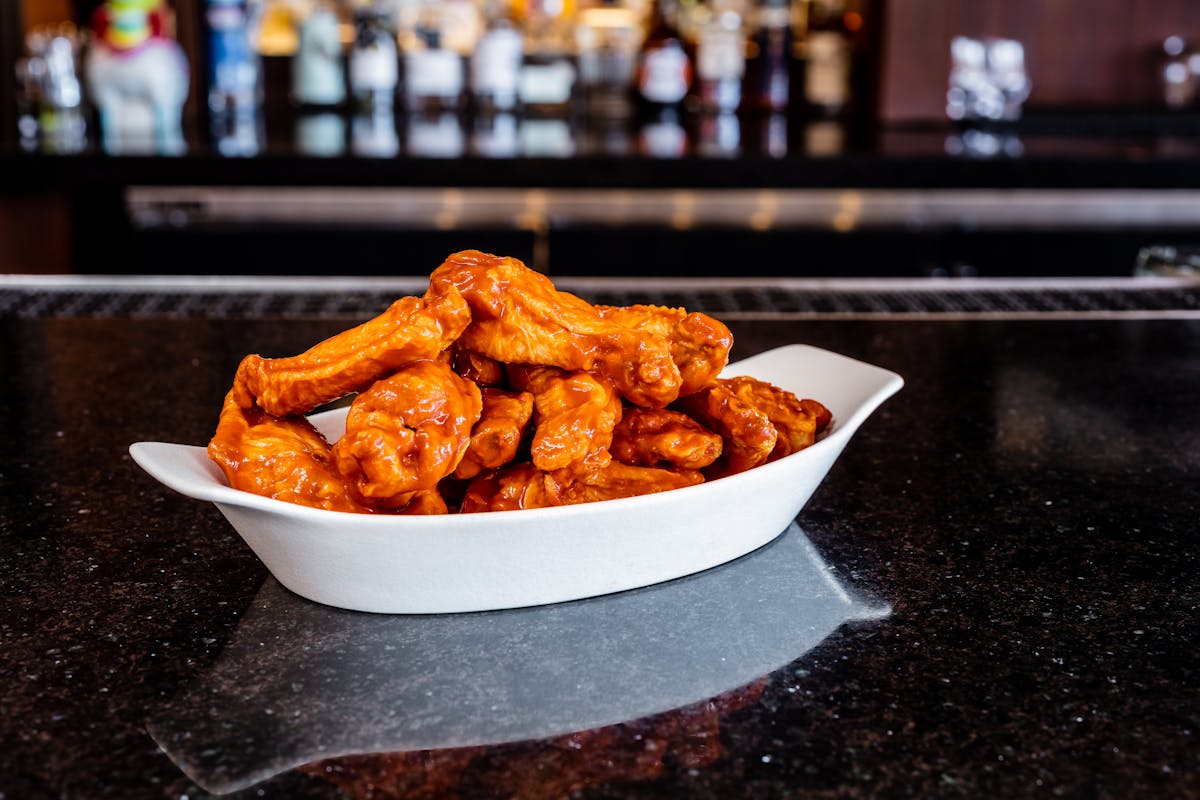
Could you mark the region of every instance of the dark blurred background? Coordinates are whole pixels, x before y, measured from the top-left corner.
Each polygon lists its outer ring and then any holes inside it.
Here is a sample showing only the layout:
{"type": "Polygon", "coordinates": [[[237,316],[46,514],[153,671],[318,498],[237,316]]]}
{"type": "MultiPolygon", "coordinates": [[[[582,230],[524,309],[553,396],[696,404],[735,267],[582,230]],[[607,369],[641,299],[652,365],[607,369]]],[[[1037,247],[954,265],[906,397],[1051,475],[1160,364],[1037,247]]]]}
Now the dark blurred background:
{"type": "Polygon", "coordinates": [[[1005,0],[390,0],[375,3],[326,0],[176,0],[162,5],[134,0],[13,0],[0,9],[0,269],[6,273],[268,274],[424,274],[451,250],[473,247],[511,254],[555,274],[855,277],[1129,275],[1147,246],[1192,241],[1200,227],[1200,115],[1196,114],[1200,4],[1184,0],[1154,2],[1005,0]],[[130,8],[154,13],[155,34],[178,42],[187,60],[189,90],[182,110],[180,146],[108,142],[88,78],[88,58],[130,8]],[[489,33],[509,25],[521,36],[520,92],[558,58],[577,76],[566,102],[548,104],[523,95],[512,106],[481,95],[471,73],[489,33]],[[297,88],[296,68],[323,12],[334,16],[344,97],[314,101],[297,88]],[[83,101],[65,112],[29,83],[30,59],[54,36],[70,36],[83,101]],[[229,22],[241,19],[256,72],[252,114],[234,113],[214,93],[218,63],[229,61],[229,22]],[[652,97],[645,84],[648,63],[678,39],[690,88],[678,101],[652,97]],[[382,30],[396,84],[364,94],[364,55],[382,30]],[[413,92],[441,52],[452,54],[461,72],[458,93],[413,92]],[[1011,107],[989,110],[973,80],[1005,81],[1011,107]]]}

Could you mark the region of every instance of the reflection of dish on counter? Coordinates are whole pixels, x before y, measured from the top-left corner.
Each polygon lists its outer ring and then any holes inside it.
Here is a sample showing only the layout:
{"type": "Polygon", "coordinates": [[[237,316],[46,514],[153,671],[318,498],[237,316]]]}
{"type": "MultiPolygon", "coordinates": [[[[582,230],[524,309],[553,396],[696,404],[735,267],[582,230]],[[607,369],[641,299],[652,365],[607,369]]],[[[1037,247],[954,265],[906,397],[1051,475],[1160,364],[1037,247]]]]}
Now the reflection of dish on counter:
{"type": "Polygon", "coordinates": [[[355,799],[509,797],[554,798],[571,797],[588,788],[614,782],[628,784],[657,778],[672,765],[695,771],[711,765],[722,756],[721,726],[725,717],[758,701],[770,679],[763,677],[750,684],[687,707],[628,722],[547,739],[514,743],[499,747],[483,746],[445,750],[363,754],[331,759],[301,766],[298,770],[333,784],[347,797],[355,799]]]}
{"type": "MultiPolygon", "coordinates": [[[[349,514],[299,506],[231,489],[200,447],[154,442],[141,442],[130,447],[134,459],[160,482],[190,497],[214,502],[282,585],[307,598],[338,607],[378,612],[429,613],[483,610],[554,603],[645,586],[707,569],[748,553],[776,537],[800,511],[861,423],[903,383],[899,376],[886,370],[810,346],[790,345],[729,365],[724,375],[752,375],[801,396],[819,396],[833,414],[833,427],[821,441],[806,449],[749,471],[703,484],[650,495],[571,506],[471,515],[400,517],[349,514]]],[[[336,438],[344,408],[312,418],[324,435],[336,438]]]]}
{"type": "MultiPolygon", "coordinates": [[[[586,731],[688,706],[744,686],[797,659],[846,621],[881,617],[888,610],[840,583],[796,524],[769,545],[716,569],[640,590],[545,607],[435,616],[380,616],[343,611],[302,601],[268,580],[217,662],[182,696],[161,706],[148,723],[149,732],[181,769],[206,790],[222,793],[244,788],[301,765],[347,755],[437,750],[540,739],[586,731]]],[[[607,736],[585,736],[576,741],[607,742],[607,736]]]]}

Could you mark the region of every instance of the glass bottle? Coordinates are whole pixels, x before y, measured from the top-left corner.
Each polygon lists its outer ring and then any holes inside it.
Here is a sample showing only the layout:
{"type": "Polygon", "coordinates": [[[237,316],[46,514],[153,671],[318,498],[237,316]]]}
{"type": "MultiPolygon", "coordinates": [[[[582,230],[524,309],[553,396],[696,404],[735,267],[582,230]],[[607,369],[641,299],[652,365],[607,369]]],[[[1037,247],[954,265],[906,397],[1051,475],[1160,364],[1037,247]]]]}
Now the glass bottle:
{"type": "Polygon", "coordinates": [[[675,17],[676,7],[673,0],[655,0],[651,13],[638,61],[637,76],[637,89],[640,100],[652,113],[666,109],[679,107],[688,93],[693,77],[692,58],[685,40],[677,25],[675,17]]]}
{"type": "Polygon", "coordinates": [[[423,6],[404,56],[405,105],[411,111],[456,111],[460,106],[464,93],[464,59],[459,53],[444,45],[445,22],[436,4],[429,3],[423,6]]]}
{"type": "Polygon", "coordinates": [[[499,159],[515,157],[519,153],[518,123],[514,114],[502,112],[502,113],[478,115],[474,117],[470,144],[472,153],[482,157],[499,159]]]}
{"type": "Polygon", "coordinates": [[[710,14],[700,28],[697,44],[696,69],[697,76],[696,94],[700,108],[707,112],[726,113],[736,111],[742,101],[742,85],[746,63],[746,41],[740,4],[731,0],[715,0],[710,9],[710,14]]]}
{"type": "Polygon", "coordinates": [[[460,117],[456,113],[426,110],[407,115],[406,134],[406,143],[408,155],[419,158],[448,159],[458,158],[464,154],[466,147],[466,137],[460,117]]]}
{"type": "Polygon", "coordinates": [[[254,42],[255,37],[246,0],[208,0],[206,11],[209,39],[209,84],[208,103],[210,111],[214,116],[243,116],[255,114],[261,101],[261,64],[254,42]]]}
{"type": "Polygon", "coordinates": [[[358,8],[354,12],[355,40],[349,56],[349,83],[356,110],[361,113],[390,113],[393,106],[399,78],[399,56],[388,13],[378,5],[369,4],[358,8]]]}
{"type": "Polygon", "coordinates": [[[487,114],[512,111],[517,105],[520,74],[523,57],[523,39],[513,19],[511,0],[485,0],[484,8],[486,27],[472,52],[470,82],[474,108],[477,112],[487,114]]]}
{"type": "Polygon", "coordinates": [[[787,0],[759,0],[752,13],[751,30],[748,42],[744,86],[744,101],[747,107],[758,111],[779,112],[787,110],[791,97],[790,71],[793,34],[791,9],[787,0]]]}
{"type": "Polygon", "coordinates": [[[633,89],[638,55],[643,33],[637,14],[626,0],[601,0],[580,10],[575,30],[575,38],[578,51],[580,77],[586,110],[589,116],[597,119],[618,120],[628,118],[633,111],[633,89]]]}
{"type": "Polygon", "coordinates": [[[574,12],[573,0],[522,0],[519,6],[525,45],[518,92],[520,103],[527,113],[545,116],[559,116],[571,113],[576,95],[578,74],[573,50],[570,27],[574,12]]]}
{"type": "Polygon", "coordinates": [[[848,109],[851,97],[851,36],[846,24],[847,9],[844,0],[809,0],[805,49],[806,60],[804,90],[804,100],[810,111],[818,116],[835,116],[848,109]]]}
{"type": "Polygon", "coordinates": [[[329,0],[318,0],[307,17],[300,22],[298,30],[298,47],[292,63],[292,94],[294,102],[301,106],[328,107],[341,105],[346,99],[345,75],[342,46],[340,36],[340,21],[336,10],[329,0]]]}

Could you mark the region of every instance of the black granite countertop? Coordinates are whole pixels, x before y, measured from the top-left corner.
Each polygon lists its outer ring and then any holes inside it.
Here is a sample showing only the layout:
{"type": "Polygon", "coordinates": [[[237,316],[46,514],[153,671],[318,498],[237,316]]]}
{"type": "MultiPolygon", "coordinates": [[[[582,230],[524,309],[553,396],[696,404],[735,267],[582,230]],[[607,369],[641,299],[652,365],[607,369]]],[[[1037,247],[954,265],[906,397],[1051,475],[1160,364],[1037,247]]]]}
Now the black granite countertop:
{"type": "Polygon", "coordinates": [[[772,545],[736,563],[656,588],[544,609],[449,617],[388,617],[333,611],[281,589],[214,507],[173,494],[137,469],[126,449],[135,440],[206,442],[234,368],[243,353],[292,353],[360,319],[360,314],[263,318],[159,314],[142,306],[104,317],[6,314],[0,321],[0,598],[0,798],[197,798],[210,788],[249,798],[418,797],[1200,797],[1200,683],[1194,651],[1200,637],[1196,514],[1200,501],[1200,323],[1193,314],[1088,316],[762,316],[733,319],[737,357],[796,341],[828,348],[899,372],[907,385],[864,424],[791,529],[772,545]],[[463,712],[491,699],[522,740],[486,745],[490,715],[463,712]],[[691,693],[682,709],[654,706],[663,684],[691,693]],[[613,686],[600,703],[578,703],[571,686],[613,686]]]}

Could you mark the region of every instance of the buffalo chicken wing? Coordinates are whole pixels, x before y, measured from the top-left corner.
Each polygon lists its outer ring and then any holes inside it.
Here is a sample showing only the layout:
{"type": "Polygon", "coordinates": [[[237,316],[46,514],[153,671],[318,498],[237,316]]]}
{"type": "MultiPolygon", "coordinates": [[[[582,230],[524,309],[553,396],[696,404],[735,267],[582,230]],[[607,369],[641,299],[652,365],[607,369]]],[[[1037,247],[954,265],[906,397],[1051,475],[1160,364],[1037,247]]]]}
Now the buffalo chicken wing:
{"type": "Polygon", "coordinates": [[[754,378],[718,379],[728,360],[733,338],[725,325],[707,315],[659,305],[597,306],[555,288],[549,279],[516,260],[467,250],[452,255],[433,272],[424,296],[400,298],[380,315],[289,358],[245,357],[239,365],[207,452],[234,488],[315,508],[362,513],[433,514],[518,510],[584,503],[671,490],[738,473],[811,445],[831,423],[826,407],[754,378]],[[331,445],[304,415],[335,399],[354,394],[343,435],[331,445]]]}
{"type": "Polygon", "coordinates": [[[610,451],[614,458],[625,464],[640,466],[667,466],[686,469],[700,469],[713,463],[722,452],[722,438],[683,413],[670,410],[633,408],[627,408],[614,433],[610,451]]]}
{"type": "Polygon", "coordinates": [[[604,378],[584,372],[567,372],[551,367],[533,367],[514,365],[509,372],[514,386],[532,393],[535,410],[535,429],[531,445],[532,462],[541,470],[563,469],[586,463],[596,466],[607,462],[614,429],[621,418],[622,404],[612,384],[604,378]]]}
{"type": "Polygon", "coordinates": [[[534,405],[533,396],[527,392],[512,392],[490,387],[481,388],[482,400],[482,411],[480,419],[472,431],[469,445],[465,454],[454,473],[454,477],[460,479],[471,479],[486,469],[499,467],[514,460],[522,443],[533,412],[534,405]]]}
{"type": "Polygon", "coordinates": [[[636,305],[627,307],[597,306],[597,311],[605,319],[637,330],[656,334],[668,339],[671,355],[681,374],[680,396],[689,395],[710,384],[727,365],[733,339],[731,332],[724,324],[713,318],[698,312],[688,313],[685,309],[646,305],[636,305]]]}
{"type": "Polygon", "coordinates": [[[471,321],[459,340],[467,349],[505,363],[554,366],[567,371],[589,371],[608,378],[628,401],[641,406],[664,407],[678,396],[682,380],[666,338],[603,319],[594,306],[572,294],[558,291],[549,279],[513,258],[501,258],[471,250],[453,255],[431,275],[430,294],[460,292],[470,306],[471,321]]]}
{"type": "Polygon", "coordinates": [[[345,479],[333,465],[330,445],[306,418],[300,416],[275,418],[256,407],[244,408],[236,399],[245,389],[239,386],[229,392],[223,405],[216,432],[208,447],[208,455],[221,469],[232,488],[301,505],[329,510],[370,513],[376,510],[371,503],[356,492],[353,483],[345,479]]]}
{"type": "Polygon", "coordinates": [[[445,291],[435,296],[422,298],[406,297],[396,301],[383,314],[356,327],[335,335],[295,357],[268,359],[255,355],[247,356],[238,368],[238,379],[261,408],[275,416],[306,413],[323,404],[361,390],[413,360],[435,358],[458,338],[470,320],[470,312],[463,298],[452,291],[445,291]]]}
{"type": "Polygon", "coordinates": [[[471,430],[479,419],[482,405],[480,391],[475,384],[460,377],[443,363],[425,360],[413,362],[386,378],[379,380],[355,399],[346,417],[346,432],[332,448],[338,470],[353,481],[361,494],[388,505],[404,506],[419,492],[432,490],[459,465],[469,446],[471,430]]]}

